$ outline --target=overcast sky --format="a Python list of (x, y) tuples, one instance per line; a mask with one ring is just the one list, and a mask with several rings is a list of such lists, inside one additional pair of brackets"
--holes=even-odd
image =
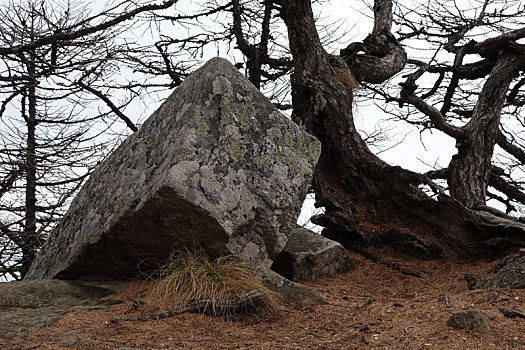
[[(414, 128), (402, 122), (385, 121), (386, 116), (380, 109), (374, 106), (372, 102), (361, 99), (357, 96), (355, 104), (355, 121), (358, 128), (369, 134), (379, 128), (387, 130), (388, 140), (381, 143), (382, 148), (377, 149), (383, 151), (379, 156), (390, 163), (402, 166), (417, 171), (430, 171), (429, 165), (435, 165), (446, 166), (455, 150), (453, 140), (443, 135), (438, 130), (431, 133), (427, 131), (422, 135)], [(348, 34), (345, 38), (347, 42), (361, 40), (371, 31), (373, 23), (372, 18), (373, 12), (367, 7), (367, 2), (360, 0), (332, 0), (322, 2), (314, 7), (316, 14), (320, 16), (320, 23), (325, 23), (339, 21), (345, 21), (343, 27), (350, 29)], [(127, 110), (126, 113), (139, 114), (146, 118), (156, 107), (155, 102), (147, 105), (134, 105), (135, 110)], [(175, 7), (182, 12), (196, 8), (196, 4), (203, 3), (199, 0), (181, 0)], [(82, 4), (88, 4), (96, 12), (100, 12), (109, 2), (105, 0), (93, 0)], [(144, 41), (151, 40), (147, 32), (141, 30), (137, 32), (128, 34), (131, 39)], [(222, 50), (219, 55), (234, 61), (238, 52)], [(204, 60), (208, 59), (217, 55), (217, 51), (211, 46), (205, 53)], [(0, 0), (0, 4), (4, 5), (14, 0)], [(336, 47), (344, 47), (346, 43)], [(48, 0), (52, 2), (62, 0)], [(178, 30), (183, 30), (179, 26)]]
[[(423, 136), (416, 129), (401, 122), (387, 121), (385, 114), (370, 101), (365, 101), (357, 96), (355, 104), (355, 121), (358, 128), (366, 133), (370, 133), (379, 128), (387, 130), (388, 139), (381, 143), (382, 148), (373, 150), (384, 150), (379, 156), (388, 162), (416, 171), (429, 171), (433, 165), (446, 166), (455, 150), (453, 140), (437, 131), (431, 133), (427, 131)], [(349, 33), (345, 38), (346, 42), (336, 46), (340, 48), (352, 41), (363, 40), (373, 27), (372, 12), (363, 1), (333, 0), (323, 2), (315, 6), (315, 11), (320, 17), (320, 23), (340, 21), (345, 21), (343, 28), (349, 29)], [(152, 102), (145, 104), (137, 104), (125, 111), (127, 115), (142, 115), (145, 119), (159, 104)], [(179, 11), (184, 12), (188, 9), (196, 9), (195, 5), (202, 1), (182, 0), (176, 6)], [(146, 31), (142, 30), (127, 34), (131, 39), (144, 41), (153, 40)], [(101, 11), (108, 2), (104, 0), (94, 0), (89, 3), (94, 13)], [(220, 50), (222, 56), (234, 61), (241, 56), (233, 51)], [(217, 51), (212, 47), (205, 51), (203, 61), (217, 55)], [(309, 215), (312, 210), (310, 202), (299, 222), (305, 221), (304, 217)], [(0, 0), (0, 4), (5, 5), (11, 0)], [(331, 53), (337, 53), (334, 46)], [(188, 30), (180, 27), (176, 30)], [(171, 26), (168, 30), (175, 30)]]

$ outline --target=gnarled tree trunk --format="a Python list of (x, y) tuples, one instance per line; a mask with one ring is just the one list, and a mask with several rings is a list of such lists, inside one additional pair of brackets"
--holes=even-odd
[[(424, 176), (398, 167), (390, 166), (370, 152), (354, 126), (352, 110), (352, 97), (330, 66), (327, 55), (320, 42), (315, 26), (310, 0), (282, 0), (281, 15), (287, 26), (295, 70), (292, 78), (293, 118), (306, 126), (307, 130), (320, 139), (323, 148), (314, 179), (314, 188), (318, 206), (325, 206), (325, 213), (315, 218), (315, 222), (325, 227), (323, 234), (341, 242), (350, 248), (362, 250), (368, 246), (387, 242), (405, 252), (423, 258), (438, 258), (442, 256), (442, 247), (446, 245), (461, 253), (483, 256), (505, 252), (510, 248), (525, 245), (525, 225), (485, 212), (474, 211), (441, 192), (439, 188)], [(430, 185), (436, 192), (436, 198), (431, 198), (417, 188), (422, 184)]]
[(468, 208), (475, 208), (481, 205), (485, 205), (485, 200), (490, 179), (492, 165), (491, 163), (499, 129), (501, 111), (503, 106), (510, 83), (517, 75), (525, 63), (522, 57), (510, 54), (504, 54), (498, 60), (494, 66), (491, 73), (483, 87), (477, 103), (473, 111), (472, 117), (468, 124), (463, 127), (462, 137), (458, 141), (456, 145), (458, 152), (452, 159), (449, 165), (448, 183), (451, 196), (459, 201)]

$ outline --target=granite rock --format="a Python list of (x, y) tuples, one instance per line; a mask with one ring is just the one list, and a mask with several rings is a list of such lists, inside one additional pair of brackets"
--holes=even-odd
[(77, 279), (95, 275), (111, 279), (129, 280), (157, 269), (165, 262), (173, 251), (189, 245), (199, 245), (211, 255), (234, 252), (255, 266), (269, 267), (284, 247), (294, 226), (320, 153), (320, 143), (284, 115), (226, 60), (216, 57), (190, 75), (143, 125), (139, 130), (124, 141), (94, 172), (73, 201), (67, 213), (53, 231), (28, 272), (26, 279), (54, 278), (63, 279)]

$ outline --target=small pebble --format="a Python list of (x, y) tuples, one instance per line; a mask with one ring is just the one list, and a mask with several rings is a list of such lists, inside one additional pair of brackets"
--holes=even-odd
[(22, 350), (31, 350), (39, 348), (42, 345), (40, 344), (29, 344), (24, 346), (23, 345)]
[(75, 337), (68, 337), (64, 339), (57, 343), (58, 346), (63, 347), (70, 347), (76, 344), (79, 340), (79, 338)]

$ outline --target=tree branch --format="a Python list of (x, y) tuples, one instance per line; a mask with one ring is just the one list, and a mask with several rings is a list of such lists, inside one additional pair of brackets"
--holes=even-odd
[(341, 56), (343, 56), (355, 78), (359, 81), (377, 84), (383, 82), (393, 76), (404, 68), (407, 60), (407, 56), (405, 50), (391, 32), (393, 18), (392, 13), (392, 0), (375, 0), (373, 8), (374, 12), (374, 27), (372, 33), (361, 43), (353, 43), (340, 51)]
[(160, 4), (152, 4), (138, 7), (111, 20), (92, 26), (70, 32), (58, 31), (50, 35), (45, 36), (35, 40), (29, 44), (25, 44), (8, 47), (0, 47), (0, 55), (15, 55), (35, 49), (39, 47), (51, 44), (57, 41), (69, 41), (83, 37), (87, 35), (108, 29), (123, 22), (131, 19), (137, 15), (144, 12), (166, 9), (172, 6), (178, 2), (178, 0), (168, 0)]
[(489, 182), (489, 185), (493, 187), (497, 190), (503, 193), (508, 197), (520, 203), (525, 204), (525, 194), (521, 188), (510, 183), (509, 182), (493, 172), (492, 171)]
[(441, 131), (454, 138), (461, 138), (465, 132), (461, 128), (453, 126), (447, 123), (439, 110), (425, 102), (425, 101), (413, 93), (417, 87), (414, 83), (407, 81), (406, 83), (402, 83), (403, 88), (401, 92), (401, 97), (402, 101), (411, 104), (428, 117), (436, 128)]
[(137, 126), (125, 115), (121, 112), (119, 108), (106, 96), (102, 93), (92, 87), (85, 84), (80, 81), (77, 81), (76, 84), (85, 90), (91, 93), (96, 96), (104, 102), (119, 118), (125, 122), (129, 129), (131, 129), (134, 133), (138, 130)]
[(523, 164), (525, 164), (525, 152), (521, 148), (510, 142), (500, 130), (497, 135), (496, 141), (499, 146), (504, 150), (515, 158)]

